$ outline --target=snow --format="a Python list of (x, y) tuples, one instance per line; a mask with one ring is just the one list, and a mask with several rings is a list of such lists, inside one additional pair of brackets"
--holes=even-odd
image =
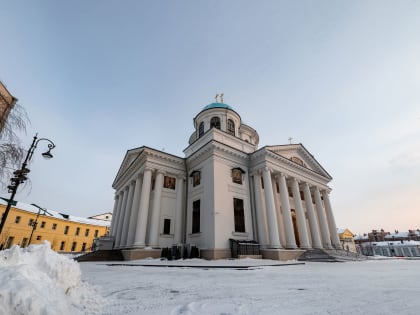
[(174, 261), (169, 262), (151, 259), (123, 262), (91, 262), (77, 263), (66, 257), (50, 250), (49, 243), (41, 245), (32, 245), (27, 249), (14, 248), (0, 252), (0, 314), (105, 314), (169, 314), (173, 315), (214, 314), (244, 315), (249, 314), (417, 314), (420, 307), (419, 290), (420, 260), (394, 259), (338, 263), (312, 263), (280, 262), (255, 259), (207, 261), (198, 259)]
[(21, 314), (40, 314), (44, 315), (69, 314), (93, 314), (99, 311), (105, 300), (95, 291), (94, 287), (82, 282), (79, 264), (65, 256), (58, 254), (50, 249), (50, 243), (46, 241), (41, 245), (32, 245), (24, 249), (15, 246), (8, 250), (0, 251), (0, 314), (16, 315)]

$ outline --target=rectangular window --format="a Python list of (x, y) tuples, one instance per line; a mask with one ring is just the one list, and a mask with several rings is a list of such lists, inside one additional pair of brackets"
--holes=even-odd
[(163, 234), (168, 235), (170, 234), (170, 230), (171, 220), (166, 218), (165, 217), (164, 222)]
[(234, 218), (235, 232), (245, 232), (245, 226), (244, 207), (243, 201), (244, 200), (235, 198), (233, 199), (234, 209)]
[(304, 196), (304, 192), (302, 191), (300, 191), (300, 196), (302, 201), (305, 200)]
[(34, 224), (34, 219), (29, 219), (28, 226), (33, 226)]
[(80, 232), (80, 227), (77, 227), (75, 233), (76, 236), (78, 236)]
[(24, 248), (27, 246), (28, 238), (23, 238), (22, 240), (21, 247)]
[(99, 231), (97, 230), (95, 230), (94, 237), (97, 238), (98, 236)]
[(68, 234), (69, 230), (69, 226), (65, 226), (64, 233), (66, 236)]
[(76, 249), (77, 242), (73, 242), (72, 245), (71, 250), (73, 253)]
[(42, 221), (40, 226), (41, 228), (45, 228), (46, 222), (44, 221)]
[(7, 242), (5, 248), (8, 249), (12, 246), (14, 241), (14, 237), (9, 237), (7, 240)]
[(36, 240), (41, 240), (42, 236), (41, 238), (41, 235), (38, 235), (36, 238)]
[(57, 224), (55, 223), (52, 224), (52, 229), (55, 230), (56, 230), (57, 226)]
[(60, 245), (60, 250), (63, 251), (65, 247), (65, 241), (62, 241)]
[(20, 224), (19, 223), (21, 219), (21, 217), (20, 216), (16, 216), (15, 221), (16, 224)]
[(82, 246), (81, 250), (83, 253), (86, 249), (86, 243), (83, 243)]
[(168, 176), (164, 176), (164, 188), (175, 190), (176, 184), (176, 178)]
[(275, 181), (276, 189), (277, 193), (280, 193), (279, 187), (279, 183), (277, 180)]
[(89, 236), (89, 231), (91, 230), (87, 229), (85, 231), (85, 237)]
[(200, 200), (197, 200), (193, 202), (192, 222), (192, 233), (199, 233), (200, 231)]
[(293, 197), (293, 193), (291, 187), (288, 186), (287, 188), (288, 190), (289, 197)]

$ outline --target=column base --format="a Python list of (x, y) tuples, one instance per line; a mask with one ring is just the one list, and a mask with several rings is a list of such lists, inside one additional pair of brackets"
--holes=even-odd
[(285, 248), (288, 249), (297, 249), (297, 246), (292, 244), (286, 244)]
[(159, 249), (122, 249), (124, 250), (121, 250), (124, 260), (133, 260), (149, 258), (160, 258), (161, 256), (161, 250)]
[(263, 259), (279, 260), (281, 261), (296, 260), (306, 251), (302, 250), (296, 249), (291, 250), (281, 249), (262, 249), (261, 252)]

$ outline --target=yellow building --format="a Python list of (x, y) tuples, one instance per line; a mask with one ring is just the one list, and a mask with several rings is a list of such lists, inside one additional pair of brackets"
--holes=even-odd
[(351, 252), (357, 252), (356, 246), (354, 240), (354, 236), (352, 232), (350, 230), (346, 229), (337, 229), (338, 234), (343, 250), (348, 250)]
[[(12, 206), (9, 213), (2, 232), (0, 235), (0, 249), (9, 248), (15, 244), (21, 247), (26, 247), (30, 244), (37, 244), (41, 243), (45, 240), (49, 241), (53, 250), (60, 252), (83, 252), (91, 250), (94, 239), (108, 234), (110, 221), (82, 218), (60, 213), (50, 210), (45, 211), (35, 205), (19, 202), (15, 202), (14, 206)], [(0, 219), (3, 214), (7, 205), (7, 199), (0, 198)]]

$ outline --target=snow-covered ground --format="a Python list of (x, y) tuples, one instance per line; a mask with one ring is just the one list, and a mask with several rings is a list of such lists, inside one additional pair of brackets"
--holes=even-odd
[(252, 265), (250, 269), (210, 268), (214, 265), (231, 267), (235, 262), (230, 260), (214, 262), (196, 260), (179, 262), (175, 264), (187, 264), (195, 267), (174, 267), (136, 266), (136, 264), (165, 264), (157, 260), (132, 261), (127, 265), (122, 265), (118, 262), (108, 264), (101, 262), (76, 263), (49, 250), (48, 245), (42, 246), (32, 246), (27, 250), (17, 249), (0, 252), (0, 314), (169, 314), (173, 315), (190, 314), (344, 314), (420, 314), (420, 260), (391, 259), (341, 263), (309, 263), (297, 265), (258, 266), (261, 261), (253, 260), (240, 261), (242, 265)]

